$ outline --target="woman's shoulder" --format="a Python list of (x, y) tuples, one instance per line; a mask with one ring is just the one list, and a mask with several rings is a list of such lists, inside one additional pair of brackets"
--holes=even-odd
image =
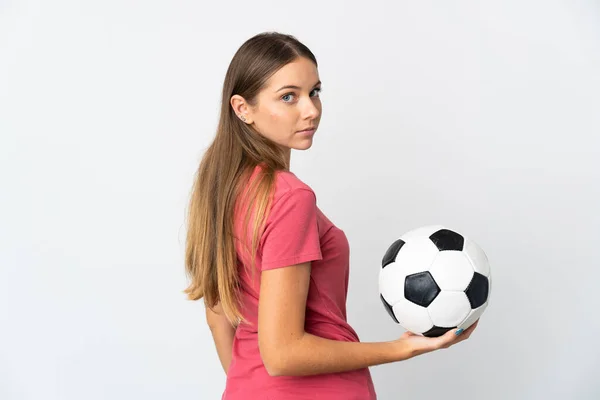
[[(275, 172), (274, 193), (274, 198), (278, 199), (287, 194), (291, 194), (303, 190), (312, 192), (314, 195), (314, 192), (312, 188), (295, 174), (288, 170), (279, 170)], [(253, 180), (257, 173), (262, 169), (262, 165), (257, 165), (252, 175)]]
[(276, 192), (277, 190), (281, 196), (289, 192), (293, 192), (297, 190), (306, 190), (314, 193), (313, 189), (309, 185), (303, 181), (296, 175), (292, 171), (280, 170), (282, 171), (277, 171), (275, 184), (276, 186)]

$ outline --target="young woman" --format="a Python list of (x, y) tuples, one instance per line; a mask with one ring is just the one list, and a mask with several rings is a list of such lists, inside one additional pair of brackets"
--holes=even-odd
[(227, 380), (222, 400), (298, 400), (302, 399), (355, 400), (377, 399), (368, 367), (403, 360), (438, 349), (446, 348), (469, 337), (476, 323), (459, 336), (455, 329), (436, 339), (405, 333), (398, 339), (386, 342), (363, 343), (346, 319), (346, 301), (349, 273), (349, 245), (344, 232), (333, 224), (318, 208), (314, 191), (289, 170), (291, 149), (305, 150), (310, 148), (322, 114), (321, 87), (315, 55), (293, 36), (269, 31), (255, 36), (244, 43), (235, 54), (225, 75), (220, 118), (215, 139), (207, 150), (199, 166), (190, 202), (186, 251), (186, 270), (192, 282), (185, 291), (192, 300), (204, 298), (207, 319)]

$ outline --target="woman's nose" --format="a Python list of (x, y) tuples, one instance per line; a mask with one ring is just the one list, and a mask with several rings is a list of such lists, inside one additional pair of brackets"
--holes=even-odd
[(315, 119), (320, 115), (320, 111), (311, 101), (305, 108), (303, 113), (306, 118)]

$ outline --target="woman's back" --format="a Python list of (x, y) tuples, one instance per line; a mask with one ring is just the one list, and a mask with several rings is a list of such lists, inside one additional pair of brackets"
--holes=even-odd
[[(256, 277), (254, 281), (249, 270), (250, 260), (247, 254), (241, 251), (244, 215), (236, 211), (234, 222), (239, 275), (241, 291), (240, 296), (242, 313), (249, 323), (243, 323), (238, 326), (234, 337), (231, 363), (228, 371), (226, 388), (222, 398), (227, 400), (278, 399), (333, 399), (376, 399), (370, 374), (368, 368), (339, 373), (304, 376), (272, 376), (268, 374), (260, 355), (258, 337), (258, 303), (260, 284), (260, 271), (284, 267), (308, 261), (312, 263), (310, 284), (306, 303), (305, 332), (337, 341), (359, 342), (358, 336), (346, 319), (346, 301), (349, 273), (349, 245), (344, 232), (335, 226), (317, 207), (315, 195), (311, 188), (289, 171), (277, 171), (275, 189), (272, 206), (262, 233), (256, 257)], [(253, 178), (260, 167), (255, 167)], [(247, 237), (251, 238), (252, 233), (248, 231)], [(237, 210), (246, 210), (242, 207)]]

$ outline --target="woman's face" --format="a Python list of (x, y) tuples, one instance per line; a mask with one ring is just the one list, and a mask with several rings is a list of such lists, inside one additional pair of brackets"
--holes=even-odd
[(296, 60), (284, 66), (273, 75), (259, 94), (256, 107), (250, 107), (240, 95), (231, 96), (231, 105), (238, 116), (244, 116), (247, 124), (251, 125), (256, 131), (288, 150), (293, 149), (303, 150), (311, 148), (314, 132), (299, 132), (306, 129), (318, 127), (321, 117), (322, 107), (319, 95), (321, 84), (316, 65), (307, 58), (301, 57)]

